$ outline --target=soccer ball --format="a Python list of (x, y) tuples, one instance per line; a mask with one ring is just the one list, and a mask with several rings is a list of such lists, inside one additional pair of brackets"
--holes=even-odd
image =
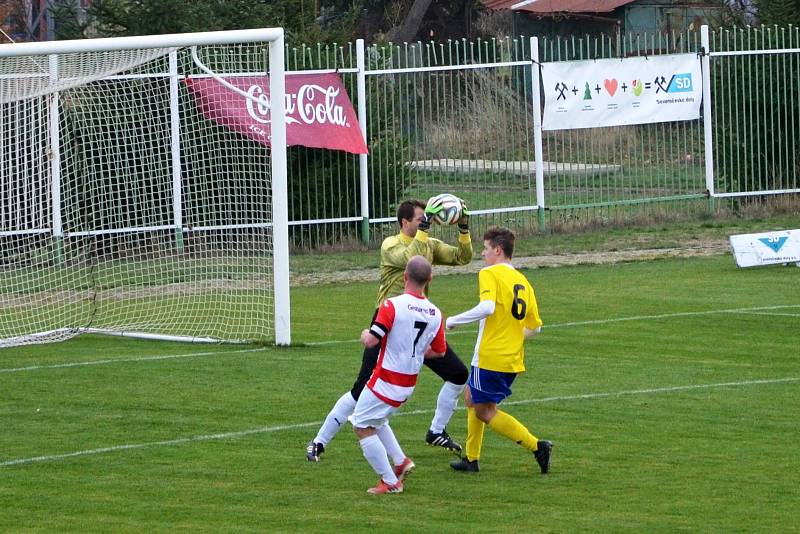
[(438, 203), (443, 207), (440, 211), (432, 216), (436, 223), (444, 225), (452, 225), (456, 223), (462, 215), (462, 200), (454, 195), (445, 193), (429, 198), (429, 205)]

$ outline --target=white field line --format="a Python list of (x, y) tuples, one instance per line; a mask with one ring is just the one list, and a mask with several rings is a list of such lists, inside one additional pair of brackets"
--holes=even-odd
[[(259, 347), (259, 348), (224, 351), (211, 351), (173, 355), (148, 356), (135, 358), (117, 359), (110, 359), (47, 365), (39, 365), (14, 368), (0, 368), (0, 374), (5, 373), (23, 372), (40, 370), (122, 363), (154, 361), (209, 356), (265, 351), (269, 347)], [(746, 313), (793, 308), (800, 308), (800, 304), (792, 304), (788, 305), (781, 305), (758, 307), (711, 310), (692, 312), (680, 312), (664, 314), (635, 316), (552, 324), (542, 327), (547, 329), (606, 324), (630, 321), (643, 321), (670, 318), (732, 313)], [(308, 346), (320, 346), (358, 342), (357, 338), (348, 340), (335, 340), (305, 343)], [(449, 336), (473, 333), (477, 330), (470, 327), (449, 332)], [(793, 316), (792, 314), (779, 314)]]
[(694, 312), (680, 312), (664, 314), (636, 316), (598, 320), (583, 321), (551, 325), (550, 328), (568, 327), (611, 323), (629, 321), (635, 321), (659, 319), (698, 316), (716, 314), (733, 314), (793, 308), (800, 308), (800, 304), (792, 305), (781, 305), (758, 307), (711, 310)]
[[(0, 467), (4, 467), (54, 461), (77, 457), (95, 455), (113, 452), (164, 446), (172, 446), (188, 443), (236, 438), (258, 434), (320, 426), (322, 421), (309, 422), (267, 427), (234, 432), (200, 435), (192, 437), (134, 444), (126, 444), (78, 451), (67, 453), (9, 460), (0, 462)], [(518, 405), (546, 403), (564, 401), (600, 399), (633, 395), (642, 395), (730, 387), (737, 387), (755, 385), (766, 385), (788, 383), (800, 381), (800, 377), (789, 377), (785, 378), (763, 379), (744, 381), (664, 387), (660, 388), (643, 389), (538, 398), (506, 402), (504, 405)], [(394, 417), (414, 415), (429, 414), (434, 410), (426, 409), (419, 409), (410, 411), (397, 413)]]
[(788, 317), (800, 317), (800, 314), (781, 313), (767, 312), (744, 311), (742, 312), (738, 312), (736, 313), (747, 315), (775, 316)]
[(214, 351), (169, 355), (147, 356), (143, 357), (119, 359), (109, 359), (46, 365), (39, 365), (15, 368), (0, 368), (0, 373), (7, 373), (33, 371), (45, 369), (52, 369), (100, 365), (129, 362), (135, 362), (165, 360), (231, 354), (237, 354), (262, 351), (267, 350), (266, 346), (258, 348), (225, 351)]
[[(663, 314), (634, 316), (572, 322), (552, 324), (545, 324), (542, 329), (547, 329), (582, 326), (597, 325), (631, 321), (642, 321), (663, 319), (681, 317), (699, 316), (717, 314), (728, 314), (745, 313), (792, 308), (800, 308), (800, 304), (791, 304), (787, 305), (781, 305), (757, 307), (710, 310), (693, 312), (679, 312)], [(332, 341), (311, 342), (306, 344), (310, 346), (316, 346), (346, 343), (350, 343), (356, 340), (330, 340)], [(448, 336), (469, 333), (474, 333), (476, 328), (469, 329), (448, 331)]]

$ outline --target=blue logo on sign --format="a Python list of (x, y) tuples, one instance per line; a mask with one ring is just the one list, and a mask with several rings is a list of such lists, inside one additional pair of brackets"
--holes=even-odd
[(788, 238), (788, 236), (781, 237), (761, 238), (758, 240), (768, 247), (776, 253), (781, 249)]
[(668, 86), (667, 91), (668, 93), (689, 92), (693, 92), (692, 74), (690, 73), (674, 74)]

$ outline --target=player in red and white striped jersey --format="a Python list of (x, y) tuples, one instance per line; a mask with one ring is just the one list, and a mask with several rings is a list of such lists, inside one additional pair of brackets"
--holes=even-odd
[[(403, 478), (415, 465), (405, 456), (387, 420), (412, 395), (424, 358), (442, 357), (447, 349), (441, 311), (424, 296), (424, 289), (433, 276), (430, 262), (420, 255), (409, 259), (404, 275), (406, 293), (386, 300), (380, 307), (370, 328), (363, 331), (361, 337), (362, 344), (368, 348), (380, 345), (379, 358), (371, 376), (357, 402), (351, 420), (366, 459), (381, 478), (378, 485), (367, 491), (374, 494), (399, 493), (403, 488)], [(393, 468), (389, 459), (390, 455), (397, 468)]]
[[(414, 256), (423, 256), (434, 265), (466, 265), (471, 261), (473, 250), (469, 230), (469, 218), (465, 211), (458, 222), (459, 236), (456, 247), (429, 236), (428, 232), (432, 219), (426, 212), (427, 205), (418, 200), (406, 200), (397, 207), (397, 220), (401, 230), (398, 234), (386, 238), (381, 245), (380, 265), (381, 279), (376, 307), (379, 308), (385, 299), (402, 294), (405, 284), (403, 275), (409, 259)], [(462, 447), (451, 438), (446, 429), (467, 382), (469, 374), (467, 368), (449, 345), (444, 356), (440, 358), (425, 360), (425, 366), (443, 380), (437, 399), (434, 413), (424, 439), (428, 445), (439, 447), (459, 455)], [(353, 412), (356, 403), (370, 378), (377, 363), (379, 348), (377, 344), (373, 347), (365, 347), (358, 375), (349, 391), (340, 396), (325, 418), (316, 435), (306, 446), (306, 457), (308, 461), (319, 462), (326, 449)]]

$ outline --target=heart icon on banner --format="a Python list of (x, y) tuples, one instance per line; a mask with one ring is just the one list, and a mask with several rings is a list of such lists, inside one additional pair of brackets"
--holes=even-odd
[(604, 86), (607, 91), (609, 95), (613, 97), (618, 87), (618, 83), (616, 79), (605, 79), (604, 82)]

